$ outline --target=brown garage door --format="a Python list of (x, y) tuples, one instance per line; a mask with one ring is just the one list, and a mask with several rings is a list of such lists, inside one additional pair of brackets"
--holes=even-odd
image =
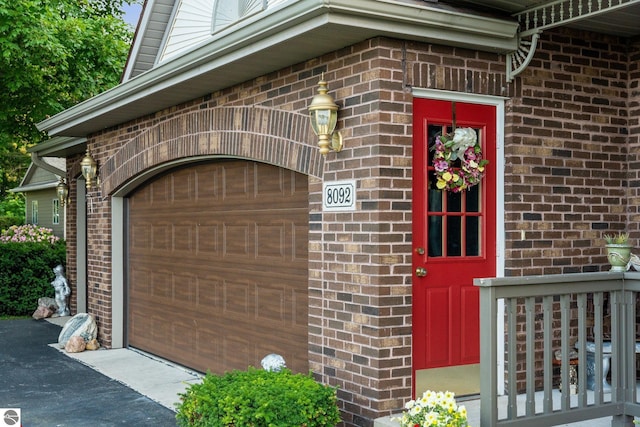
[(259, 365), (265, 354), (278, 353), (285, 357), (288, 367), (297, 372), (308, 372), (308, 268), (307, 264), (308, 226), (308, 193), (306, 176), (270, 165), (236, 160), (198, 164), (173, 171), (143, 186), (128, 198), (128, 323), (127, 340), (130, 345), (203, 372), (210, 370), (217, 373)]

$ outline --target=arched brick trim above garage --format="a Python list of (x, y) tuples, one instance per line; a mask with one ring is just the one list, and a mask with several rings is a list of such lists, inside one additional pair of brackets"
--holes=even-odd
[(103, 194), (110, 194), (132, 177), (162, 164), (187, 158), (214, 156), (242, 158), (271, 164), (316, 177), (321, 177), (324, 164), (324, 160), (313, 143), (316, 139), (311, 130), (307, 116), (300, 113), (256, 106), (244, 106), (240, 107), (217, 107), (188, 112), (170, 118), (146, 130), (127, 143), (100, 167)]

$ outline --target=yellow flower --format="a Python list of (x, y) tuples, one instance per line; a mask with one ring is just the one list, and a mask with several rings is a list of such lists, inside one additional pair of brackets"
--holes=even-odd
[(438, 423), (437, 414), (431, 413), (429, 413), (426, 418), (426, 421), (429, 423), (426, 425), (436, 425), (437, 421)]
[(462, 417), (466, 418), (467, 416), (467, 411), (465, 406), (463, 405), (462, 405), (458, 407), (458, 411)]
[(442, 179), (445, 181), (451, 181), (451, 180), (453, 176), (450, 172), (446, 172), (442, 174)]
[(439, 178), (436, 184), (437, 188), (441, 190), (445, 188), (446, 186), (446, 182), (440, 179)]
[(458, 174), (453, 174), (453, 182), (457, 182), (460, 178)]

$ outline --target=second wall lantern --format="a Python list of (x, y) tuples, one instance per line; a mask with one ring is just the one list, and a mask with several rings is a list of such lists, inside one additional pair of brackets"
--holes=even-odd
[(56, 191), (57, 197), (60, 203), (60, 206), (64, 206), (66, 203), (68, 198), (69, 188), (65, 181), (65, 179), (61, 177), (56, 187)]
[(81, 168), (81, 172), (86, 182), (86, 187), (88, 191), (97, 184), (97, 162), (93, 158), (90, 153), (89, 149), (87, 147), (86, 153), (80, 164)]
[(331, 96), (327, 94), (327, 84), (323, 75), (318, 85), (318, 93), (313, 98), (309, 108), (311, 126), (314, 132), (319, 138), (318, 145), (320, 149), (320, 153), (325, 157), (331, 149), (337, 152), (341, 151), (343, 145), (340, 133), (335, 131), (337, 123), (337, 113), (339, 108)]

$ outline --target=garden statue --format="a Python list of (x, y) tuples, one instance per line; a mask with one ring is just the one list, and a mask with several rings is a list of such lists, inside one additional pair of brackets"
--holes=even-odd
[(55, 300), (58, 307), (58, 310), (54, 316), (66, 316), (71, 315), (67, 304), (67, 300), (71, 292), (71, 291), (66, 278), (64, 275), (64, 267), (61, 265), (57, 265), (53, 270), (55, 274), (55, 279), (51, 283), (55, 290)]

